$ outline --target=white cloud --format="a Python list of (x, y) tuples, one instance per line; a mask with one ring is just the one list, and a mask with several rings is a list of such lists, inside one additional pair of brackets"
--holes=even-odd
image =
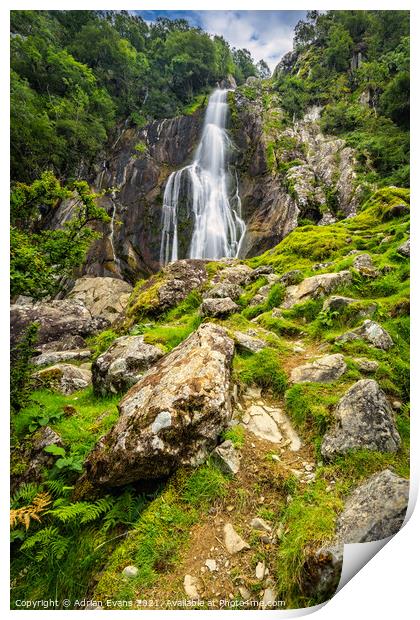
[(221, 35), (233, 46), (237, 48), (247, 48), (256, 62), (264, 58), (272, 71), (284, 54), (292, 49), (293, 41), (293, 29), (300, 16), (297, 11), (293, 19), (285, 18), (284, 11), (199, 11), (202, 28), (211, 34)]

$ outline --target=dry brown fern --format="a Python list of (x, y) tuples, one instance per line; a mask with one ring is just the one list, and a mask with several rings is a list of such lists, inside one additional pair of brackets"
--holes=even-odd
[(42, 492), (35, 497), (30, 505), (20, 508), (10, 510), (10, 525), (13, 529), (17, 524), (23, 524), (28, 531), (31, 520), (41, 521), (40, 517), (52, 501), (50, 494), (46, 492)]

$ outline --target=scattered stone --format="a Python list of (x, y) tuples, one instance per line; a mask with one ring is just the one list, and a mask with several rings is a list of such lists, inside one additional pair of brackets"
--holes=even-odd
[(346, 372), (347, 368), (344, 358), (341, 354), (334, 354), (321, 357), (312, 362), (296, 367), (291, 371), (291, 383), (314, 382), (319, 382), (328, 383), (336, 380)]
[(216, 560), (212, 559), (207, 559), (205, 562), (205, 566), (207, 567), (210, 572), (214, 572), (218, 570)]
[(299, 284), (287, 287), (286, 295), (281, 307), (288, 309), (299, 303), (328, 294), (343, 284), (348, 284), (351, 280), (351, 275), (350, 271), (342, 271), (335, 273), (329, 273), (317, 275), (305, 279)]
[(74, 365), (68, 364), (58, 364), (35, 372), (32, 376), (37, 387), (42, 388), (50, 389), (61, 393), (67, 395), (86, 388), (91, 384), (92, 378), (92, 374), (90, 370), (84, 369)]
[(127, 392), (154, 363), (163, 356), (162, 350), (157, 347), (144, 342), (144, 336), (124, 336), (116, 339), (112, 345), (94, 361), (92, 366), (93, 386), (96, 394), (104, 396), (111, 393), (117, 394)]
[(321, 454), (328, 460), (337, 455), (344, 454), (355, 447), (383, 452), (396, 452), (400, 446), (401, 440), (396, 428), (392, 410), (383, 392), (375, 380), (365, 379), (357, 382), (348, 390), (339, 402), (336, 413), (338, 424), (325, 435), (321, 447)]
[(305, 592), (319, 596), (325, 600), (333, 595), (338, 585), (341, 575), (343, 558), (344, 544), (369, 542), (383, 539), (398, 533), (403, 523), (407, 507), (409, 494), (409, 481), (398, 476), (389, 470), (385, 470), (370, 477), (351, 494), (347, 500), (343, 511), (338, 518), (336, 528), (336, 537), (332, 543), (318, 550), (308, 558), (305, 573), (306, 577)]
[(323, 263), (314, 264), (311, 268), (315, 271), (317, 271), (325, 269), (333, 265), (333, 262), (327, 262)]
[(254, 337), (239, 331), (235, 331), (234, 334), (235, 342), (240, 348), (253, 353), (256, 353), (267, 347), (267, 343), (259, 338)]
[(195, 577), (187, 574), (184, 578), (184, 590), (189, 599), (196, 600), (200, 599), (199, 588), (199, 580)]
[(239, 310), (239, 307), (231, 298), (227, 297), (225, 298), (208, 298), (204, 299), (200, 307), (200, 314), (203, 316), (220, 317), (225, 317)]
[(401, 254), (406, 257), (410, 257), (410, 238), (408, 238), (403, 244), (398, 247), (397, 251)]
[(402, 403), (400, 401), (396, 400), (395, 399), (392, 403), (392, 407), (396, 410), (398, 411), (399, 410), (402, 408)]
[(379, 366), (379, 362), (365, 358), (354, 358), (353, 362), (354, 361), (358, 368), (361, 372), (372, 373), (376, 372)]
[(244, 601), (246, 601), (250, 600), (251, 596), (251, 592), (244, 586), (240, 586), (238, 589), (241, 597)]
[(236, 532), (231, 523), (226, 523), (223, 529), (224, 533), (224, 542), (227, 550), (231, 555), (241, 552), (239, 551), (250, 549), (249, 544), (242, 539)]
[(86, 307), (93, 317), (103, 317), (112, 322), (120, 315), (122, 314), (127, 304), (133, 288), (130, 284), (120, 279), (109, 277), (93, 277), (85, 276), (76, 280), (73, 288), (68, 295), (68, 298), (80, 300)]
[(333, 295), (324, 301), (323, 307), (323, 311), (340, 311), (349, 305), (356, 302), (358, 300), (351, 298), (337, 295)]
[(123, 572), (122, 570), (124, 576), (129, 578), (133, 578), (137, 576), (139, 571), (137, 567), (132, 565), (131, 565), (124, 567)]
[(393, 342), (388, 332), (377, 323), (367, 318), (360, 327), (351, 331), (345, 333), (336, 339), (337, 342), (349, 342), (354, 340), (361, 339), (366, 341), (375, 347), (383, 350), (387, 350), (393, 346)]
[(275, 607), (276, 603), (276, 595), (275, 591), (271, 588), (266, 588), (264, 591), (263, 597), (261, 603), (261, 608), (264, 609), (272, 609)]
[(376, 277), (379, 275), (379, 271), (375, 267), (369, 254), (358, 254), (353, 261), (353, 265), (356, 271), (365, 276), (370, 277)]
[(272, 529), (270, 525), (263, 519), (259, 517), (254, 517), (256, 518), (253, 518), (250, 524), (252, 528), (259, 531), (263, 531), (269, 533), (271, 533)]
[(238, 451), (234, 447), (230, 440), (226, 440), (215, 449), (211, 454), (212, 459), (218, 468), (225, 474), (232, 476), (239, 472), (240, 464), (240, 456)]
[(258, 580), (262, 580), (264, 578), (265, 574), (265, 563), (263, 562), (258, 562), (258, 563), (255, 570), (255, 575)]
[(235, 345), (223, 328), (211, 323), (202, 325), (183, 342), (156, 363), (123, 398), (119, 405), (120, 416), (116, 424), (105, 437), (101, 438), (87, 458), (86, 465), (88, 478), (100, 485), (117, 486), (143, 479), (153, 479), (168, 475), (181, 465), (195, 466), (204, 461), (214, 447), (221, 432), (228, 424), (232, 416), (230, 390), (231, 362)]
[(33, 359), (34, 366), (40, 366), (61, 363), (59, 362), (75, 361), (79, 361), (88, 359), (91, 355), (91, 351), (87, 349), (80, 350), (76, 350), (54, 351), (42, 353)]

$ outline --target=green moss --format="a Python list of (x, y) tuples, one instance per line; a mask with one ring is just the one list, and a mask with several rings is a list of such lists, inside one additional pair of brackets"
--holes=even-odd
[(95, 360), (105, 351), (108, 349), (119, 336), (119, 334), (114, 329), (109, 329), (92, 336), (87, 339), (87, 344), (92, 353), (92, 359)]
[(182, 114), (185, 115), (191, 115), (200, 110), (204, 110), (207, 105), (208, 101), (208, 94), (199, 94), (194, 97), (191, 103), (190, 103), (183, 107)]
[(162, 271), (148, 279), (147, 281), (141, 280), (137, 282), (131, 294), (126, 310), (126, 314), (130, 324), (137, 322), (148, 316), (155, 316), (159, 307), (159, 298), (158, 293), (165, 280), (164, 272)]

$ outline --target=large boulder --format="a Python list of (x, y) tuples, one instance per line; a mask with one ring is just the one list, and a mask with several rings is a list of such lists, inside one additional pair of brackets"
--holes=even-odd
[(285, 298), (282, 304), (282, 308), (290, 308), (298, 303), (302, 303), (308, 300), (320, 297), (331, 293), (340, 286), (350, 283), (351, 279), (351, 275), (350, 271), (345, 270), (339, 272), (316, 275), (305, 279), (297, 285), (287, 286)]
[(395, 425), (394, 416), (392, 409), (387, 400), (384, 393), (374, 379), (363, 379), (354, 384), (341, 399), (336, 410), (337, 425), (325, 434), (321, 447), (321, 452), (324, 458), (328, 460), (337, 455), (346, 454), (349, 450), (358, 448), (384, 452), (396, 452), (400, 446), (401, 440)]
[(325, 546), (311, 554), (306, 563), (304, 588), (306, 593), (325, 600), (333, 595), (340, 580), (343, 560), (344, 544), (371, 542), (384, 539), (397, 533), (402, 526), (407, 508), (409, 493), (409, 481), (400, 477), (389, 470), (385, 470), (370, 477), (350, 495), (345, 504), (344, 509), (337, 521), (335, 538), (331, 544)]
[(92, 366), (92, 373), (93, 387), (96, 394), (101, 395), (105, 395), (111, 393), (124, 393), (140, 379), (141, 375), (153, 365), (163, 354), (162, 350), (157, 347), (144, 343), (144, 336), (124, 336), (119, 338), (101, 355), (96, 359)]
[(33, 377), (36, 387), (50, 389), (61, 393), (67, 395), (80, 390), (84, 389), (90, 385), (92, 377), (90, 370), (70, 364), (60, 363), (33, 373)]
[(170, 353), (158, 361), (125, 396), (119, 406), (120, 416), (118, 421), (108, 434), (100, 440), (88, 457), (86, 463), (88, 478), (98, 485), (115, 486), (122, 485), (141, 479), (154, 479), (168, 475), (180, 465), (196, 465), (202, 462), (217, 443), (217, 438), (231, 419), (230, 383), (231, 363), (235, 344), (223, 328), (212, 324), (204, 324)]
[(291, 372), (291, 383), (314, 382), (323, 382), (328, 383), (336, 380), (346, 372), (347, 366), (342, 355), (340, 354), (334, 354), (321, 357), (310, 363), (295, 367)]
[(128, 302), (132, 290), (132, 286), (126, 282), (117, 278), (105, 277), (94, 277), (84, 276), (76, 281), (73, 288), (68, 295), (69, 298), (82, 301), (93, 317), (104, 317), (112, 322), (123, 312)]
[(361, 326), (351, 331), (345, 333), (336, 339), (337, 342), (350, 342), (359, 339), (364, 340), (375, 347), (383, 350), (387, 350), (392, 347), (394, 343), (386, 330), (377, 323), (369, 319), (366, 319)]
[(200, 313), (202, 316), (217, 317), (223, 318), (235, 312), (239, 311), (239, 307), (231, 298), (228, 297), (224, 298), (210, 298), (204, 299), (200, 307)]
[(227, 281), (225, 282), (220, 282), (207, 291), (203, 294), (203, 298), (224, 298), (228, 297), (234, 300), (240, 297), (243, 293), (243, 289), (238, 285)]
[(16, 304), (12, 305), (10, 321), (11, 331), (11, 343), (13, 347), (28, 326), (35, 322), (39, 324), (38, 337), (38, 346), (49, 342), (59, 340), (68, 335), (86, 337), (104, 329), (109, 325), (109, 321), (104, 317), (93, 316), (83, 303), (79, 300), (73, 299), (64, 299), (32, 303)]

